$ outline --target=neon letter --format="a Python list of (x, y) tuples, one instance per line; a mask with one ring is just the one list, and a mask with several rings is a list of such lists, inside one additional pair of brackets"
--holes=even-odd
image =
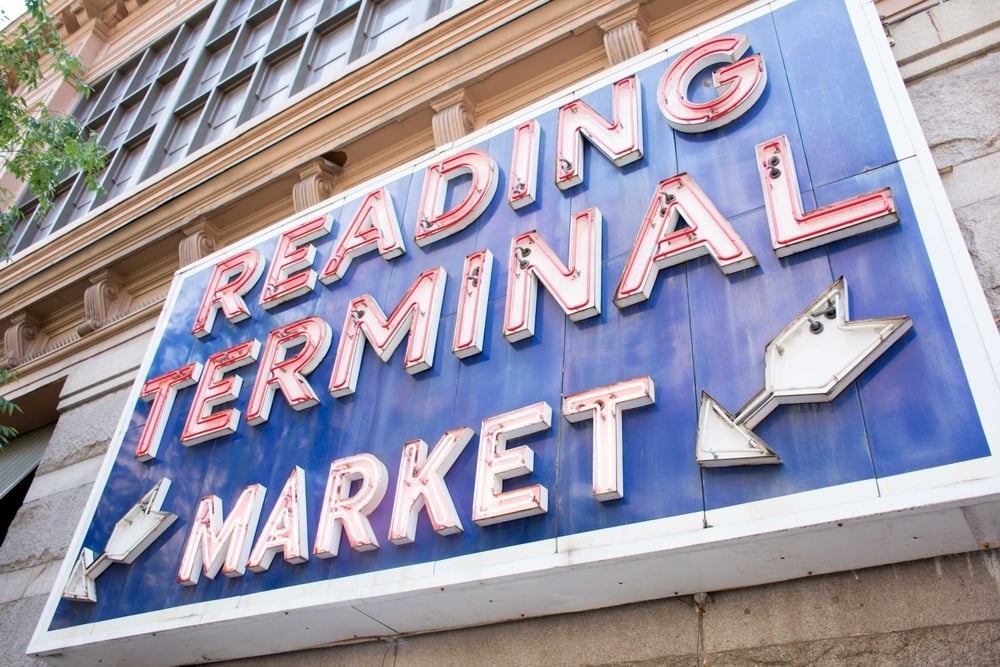
[[(263, 354), (247, 407), (246, 422), (256, 425), (267, 421), (276, 390), (280, 389), (288, 403), (295, 410), (303, 410), (319, 403), (319, 398), (304, 377), (315, 369), (330, 347), (332, 336), (330, 325), (319, 317), (311, 316), (271, 331), (265, 343)], [(301, 349), (291, 358), (284, 357), (289, 349), (301, 345)]]
[(273, 259), (260, 299), (260, 305), (267, 309), (271, 308), (300, 295), (310, 292), (315, 287), (316, 273), (311, 267), (315, 257), (316, 249), (310, 242), (322, 237), (330, 231), (331, 221), (328, 216), (321, 216), (298, 224), (281, 232), (279, 236)]
[[(313, 553), (320, 558), (330, 558), (338, 555), (342, 527), (345, 531), (350, 545), (355, 551), (369, 551), (380, 547), (367, 516), (376, 509), (386, 492), (388, 473), (384, 464), (371, 454), (358, 454), (333, 461), (331, 465), (324, 495)], [(351, 495), (352, 484), (355, 480), (360, 482), (355, 495)]]
[(240, 414), (238, 408), (229, 408), (213, 413), (212, 409), (219, 404), (236, 399), (242, 387), (242, 378), (238, 376), (223, 377), (226, 372), (249, 364), (256, 360), (260, 349), (260, 342), (254, 339), (209, 356), (205, 363), (205, 369), (199, 382), (181, 436), (181, 443), (190, 446), (235, 432)]
[(319, 276), (319, 280), (325, 284), (329, 284), (341, 279), (354, 259), (377, 248), (381, 256), (387, 260), (397, 257), (405, 253), (405, 246), (391, 196), (384, 187), (369, 193), (361, 203), (357, 212), (336, 241), (330, 258)]
[(197, 584), (202, 572), (210, 579), (214, 579), (220, 569), (228, 578), (243, 575), (262, 506), (266, 489), (261, 484), (253, 484), (245, 488), (237, 500), (228, 518), (223, 522), (223, 509), (221, 500), (215, 495), (202, 497), (195, 514), (192, 527), (185, 545), (177, 578), (179, 585), (190, 586)]
[(351, 301), (342, 331), (329, 388), (331, 395), (339, 397), (354, 394), (366, 338), (381, 360), (387, 362), (406, 334), (410, 333), (404, 363), (405, 370), (411, 375), (428, 369), (432, 366), (446, 275), (444, 268), (439, 267), (420, 274), (387, 319), (372, 295), (365, 295)]
[(135, 456), (139, 461), (147, 461), (155, 458), (178, 390), (191, 386), (199, 380), (203, 366), (197, 362), (193, 362), (166, 374), (149, 380), (144, 384), (140, 397), (145, 401), (152, 401), (146, 422), (141, 433)]
[[(763, 93), (766, 83), (766, 71), (762, 58), (759, 54), (740, 60), (749, 48), (749, 41), (744, 35), (727, 35), (711, 39), (689, 50), (672, 63), (661, 80), (657, 98), (659, 106), (669, 125), (676, 130), (688, 133), (703, 132), (720, 127), (738, 118), (753, 106)], [(704, 69), (719, 64), (727, 64), (713, 73), (713, 83), (719, 94), (714, 100), (702, 103), (692, 102), (687, 96), (694, 78)]]
[[(723, 272), (728, 274), (755, 266), (758, 261), (732, 227), (691, 177), (685, 173), (660, 182), (642, 223), (613, 299), (619, 308), (649, 299), (659, 269), (683, 263), (702, 255), (710, 255)], [(689, 226), (679, 229), (678, 224), (682, 217)]]
[[(418, 212), (418, 220), (414, 241), (422, 247), (442, 238), (455, 234), (468, 226), (484, 212), (491, 202), (498, 184), (498, 170), (494, 159), (487, 153), (478, 149), (468, 149), (427, 167)], [(471, 175), (471, 185), (464, 199), (448, 211), (444, 211), (448, 184), (453, 179), (466, 174)]]
[(472, 516), (473, 522), (481, 526), (489, 525), (547, 512), (548, 494), (544, 486), (538, 484), (503, 492), (503, 480), (525, 475), (533, 471), (534, 456), (532, 448), (524, 445), (507, 450), (507, 440), (546, 430), (551, 426), (551, 407), (544, 401), (503, 414), (483, 420), (479, 448), (479, 455), (474, 486)]
[(236, 254), (216, 264), (200, 305), (192, 331), (193, 335), (200, 338), (209, 335), (214, 325), (217, 312), (221, 308), (226, 318), (233, 323), (241, 321), (250, 316), (250, 311), (242, 297), (251, 290), (261, 276), (264, 266), (259, 252), (255, 249), (249, 249)]
[(782, 136), (756, 146), (758, 166), (774, 250), (778, 257), (785, 257), (821, 245), (883, 227), (899, 221), (890, 188), (885, 188), (822, 207), (808, 213), (804, 213), (791, 151), (786, 137)]
[(464, 263), (458, 303), (452, 350), (453, 354), (461, 359), (478, 354), (482, 351), (485, 332), (485, 324), (493, 266), (493, 255), (487, 248), (467, 255)]
[(578, 321), (598, 315), (600, 311), (601, 277), (602, 215), (598, 209), (592, 208), (574, 215), (570, 234), (569, 267), (564, 265), (535, 230), (513, 237), (510, 259), (503, 334), (511, 342), (531, 337), (534, 333), (538, 280), (542, 283), (571, 320)]
[(305, 472), (301, 467), (295, 466), (281, 492), (259, 536), (247, 563), (250, 570), (256, 572), (266, 571), (270, 566), (276, 553), (280, 551), (285, 561), (294, 564), (302, 563), (308, 561), (305, 492)]
[(536, 200), (540, 130), (540, 126), (537, 120), (531, 120), (516, 127), (514, 131), (514, 141), (511, 162), (510, 184), (508, 194), (508, 202), (511, 207), (516, 210), (532, 204)]
[(445, 482), (444, 477), (473, 436), (473, 431), (467, 427), (445, 432), (428, 457), (426, 441), (420, 440), (408, 442), (404, 445), (390, 523), (389, 540), (395, 544), (408, 544), (414, 541), (418, 515), (421, 509), (426, 507), (431, 525), (438, 535), (448, 535), (461, 532), (463, 527)]
[(654, 384), (648, 375), (567, 396), (563, 399), (562, 414), (569, 422), (578, 422), (588, 419), (593, 420), (593, 495), (600, 501), (622, 498), (624, 493), (622, 467), (622, 436), (621, 431), (622, 411), (655, 403)]
[(641, 158), (643, 153), (639, 80), (634, 75), (613, 84), (613, 122), (609, 123), (583, 101), (576, 100), (561, 107), (558, 114), (556, 182), (558, 188), (564, 190), (583, 182), (583, 138), (585, 137), (618, 167), (624, 166)]

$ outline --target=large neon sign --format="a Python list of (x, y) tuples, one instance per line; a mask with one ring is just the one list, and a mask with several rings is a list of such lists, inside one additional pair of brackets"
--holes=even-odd
[[(103, 478), (32, 647), (37, 651), (109, 651), (122, 636), (153, 645), (197, 627), (280, 628), (267, 651), (370, 635), (433, 629), (764, 581), (970, 547), (944, 529), (949, 510), (999, 494), (993, 454), (1000, 425), (980, 408), (1000, 396), (994, 374), (998, 342), (980, 303), (967, 306), (968, 268), (954, 267), (931, 192), (940, 187), (905, 142), (912, 120), (881, 104), (899, 85), (882, 79), (877, 26), (857, 2), (828, 1), (762, 6), (505, 123), (275, 226), (178, 274)], [(224, 633), (198, 643), (224, 657), (244, 651)], [(301, 621), (319, 610), (338, 622), (318, 637)], [(832, 558), (821, 544), (846, 539), (866, 546)], [(438, 618), (432, 625), (404, 609), (415, 597)], [(817, 48), (831, 65), (821, 78), (810, 70)], [(720, 565), (736, 554), (752, 556), (737, 573)], [(919, 528), (931, 532), (918, 543), (892, 536)]]

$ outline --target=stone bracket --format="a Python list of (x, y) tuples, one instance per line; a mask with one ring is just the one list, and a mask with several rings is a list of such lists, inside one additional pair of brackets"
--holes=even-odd
[(203, 216), (182, 230), (186, 237), (180, 241), (178, 248), (180, 268), (194, 263), (209, 255), (219, 247), (220, 237), (219, 230)]
[(298, 168), (299, 182), (293, 186), (293, 206), (297, 213), (317, 204), (331, 196), (336, 177), (342, 172), (342, 166), (324, 157), (317, 157)]
[(435, 144), (438, 148), (462, 138), (471, 132), (475, 126), (475, 102), (463, 87), (434, 100), (430, 104), (435, 113), (432, 119), (432, 127)]
[(643, 16), (639, 6), (635, 5), (610, 16), (598, 23), (599, 27), (604, 33), (604, 43), (609, 62), (613, 66), (639, 55), (647, 49), (647, 40), (648, 24)]
[(104, 270), (90, 277), (91, 286), (87, 288), (84, 294), (84, 322), (77, 327), (77, 335), (85, 336), (103, 327), (127, 313), (132, 300), (131, 295), (124, 289), (122, 278), (110, 270)]
[(44, 349), (48, 342), (48, 338), (42, 330), (41, 321), (30, 312), (25, 310), (14, 314), (11, 318), (12, 325), (4, 331), (4, 339), (5, 356), (0, 362), (0, 367), (7, 369), (12, 368), (22, 363)]

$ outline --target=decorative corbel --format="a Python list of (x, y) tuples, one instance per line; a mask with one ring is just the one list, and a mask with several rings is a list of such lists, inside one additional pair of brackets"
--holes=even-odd
[(212, 253), (218, 247), (220, 236), (218, 229), (204, 216), (196, 219), (193, 223), (182, 230), (186, 237), (180, 241), (178, 249), (180, 268), (196, 262)]
[(639, 5), (634, 5), (606, 18), (598, 24), (600, 28), (604, 33), (604, 43), (609, 62), (613, 66), (637, 56), (647, 49), (647, 36), (648, 24), (641, 12)]
[(57, 28), (60, 29), (60, 34), (65, 37), (73, 34), (78, 30), (86, 19), (86, 9), (80, 0), (76, 0), (68, 5), (54, 16)]
[(123, 19), (127, 17), (129, 12), (125, 2), (121, 0), (113, 0), (107, 4), (100, 16), (100, 22), (110, 28), (117, 26)]
[(319, 203), (332, 195), (335, 179), (340, 173), (347, 156), (339, 152), (336, 156), (343, 156), (343, 160), (339, 163), (325, 157), (317, 157), (298, 168), (299, 182), (293, 186), (293, 205), (296, 212), (304, 210)]
[(84, 294), (85, 321), (77, 327), (77, 335), (85, 336), (105, 326), (116, 319), (127, 311), (132, 299), (130, 294), (124, 289), (121, 277), (112, 271), (104, 270), (90, 277), (91, 286), (87, 288)]
[(459, 89), (435, 99), (430, 104), (435, 113), (432, 119), (433, 134), (436, 148), (460, 139), (470, 133), (475, 128), (475, 119), (474, 115), (475, 103), (465, 89)]
[(3, 367), (9, 369), (22, 363), (45, 348), (49, 340), (42, 330), (40, 320), (28, 311), (20, 311), (11, 317), (12, 325), (5, 330), (4, 335), (5, 358), (2, 363)]

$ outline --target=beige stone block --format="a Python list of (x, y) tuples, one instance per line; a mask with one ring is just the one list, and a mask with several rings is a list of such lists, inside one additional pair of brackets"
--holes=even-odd
[(697, 614), (690, 598), (673, 598), (606, 609), (498, 624), (448, 632), (386, 639), (372, 642), (227, 663), (221, 665), (290, 667), (389, 664), (399, 667), (467, 667), (503, 665), (509, 667), (545, 665), (551, 667), (586, 665), (645, 664), (696, 667), (698, 645)]
[(89, 495), (91, 485), (86, 485), (58, 494), (45, 497), (22, 506), (10, 526), (3, 544), (0, 548), (0, 573), (61, 561), (66, 554), (69, 544)]
[(905, 631), (916, 628), (1000, 620), (1000, 562), (997, 551), (989, 550), (835, 574), (747, 589), (714, 593), (704, 617), (704, 646), (708, 653), (812, 641), (828, 638), (863, 636)]
[(54, 433), (39, 465), (38, 474), (45, 474), (72, 464), (87, 460), (103, 454), (118, 424), (129, 393), (129, 389), (120, 389), (119, 391), (105, 395), (61, 414), (55, 428)]
[(948, 666), (983, 666), (1000, 664), (1000, 622), (985, 622), (976, 624), (946, 625), (899, 632), (801, 642), (705, 655), (701, 665), (715, 667), (744, 667), (748, 665), (780, 665), (784, 667), (911, 667), (919, 665)]
[(37, 622), (45, 602), (45, 597), (34, 597), (4, 604), (0, 604), (0, 666), (5, 667), (43, 667), (46, 663), (26, 655), (27, 644), (34, 631)]

